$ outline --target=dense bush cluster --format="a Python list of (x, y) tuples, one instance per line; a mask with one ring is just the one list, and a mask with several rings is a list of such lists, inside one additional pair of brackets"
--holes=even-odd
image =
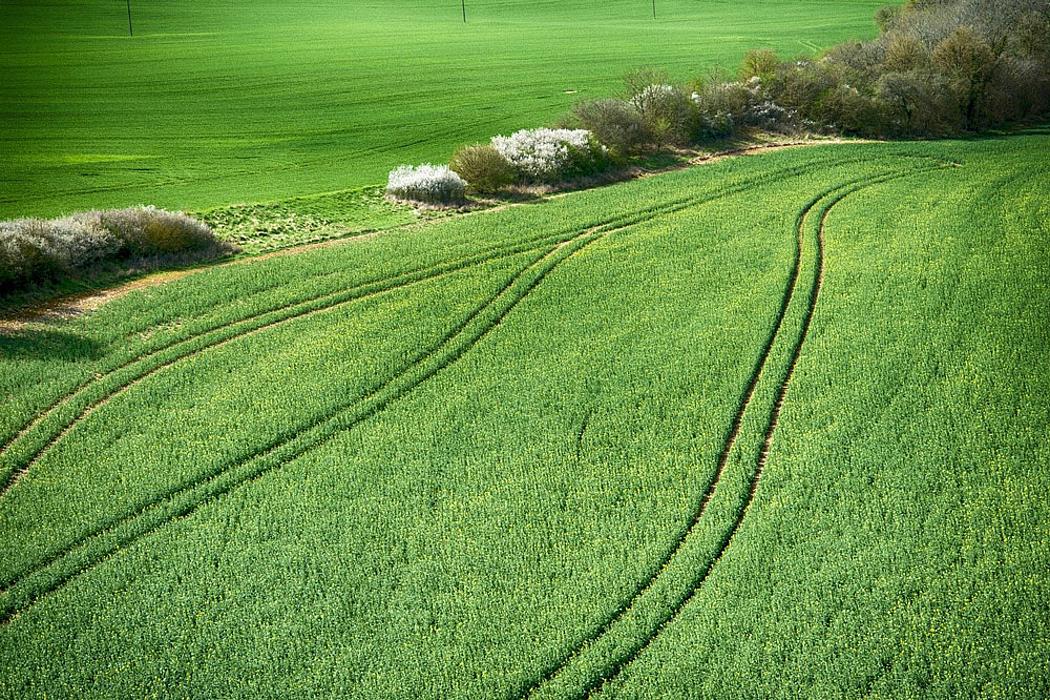
[(458, 174), (445, 165), (432, 165), (428, 163), (419, 166), (403, 165), (390, 172), (388, 177), (387, 192), (399, 198), (431, 203), (446, 204), (463, 201), (465, 195), (466, 183)]
[(474, 192), (483, 193), (495, 193), (515, 182), (518, 178), (518, 174), (512, 164), (498, 151), (488, 143), (461, 147), (453, 156), (450, 162), (451, 169), (465, 179)]
[(74, 274), (89, 272), (98, 267), (122, 261), (137, 264), (187, 261), (218, 256), (234, 251), (233, 247), (219, 240), (208, 226), (184, 214), (171, 212), (150, 206), (113, 210), (84, 212), (61, 218), (48, 220), (30, 218), (0, 222), (0, 289), (12, 289), (24, 287), (32, 283), (50, 281)]
[(387, 191), (399, 198), (423, 202), (447, 204), (462, 201), (468, 183), (472, 191), (479, 193), (495, 193), (515, 183), (527, 185), (560, 183), (596, 174), (608, 168), (613, 163), (608, 148), (587, 129), (563, 129), (539, 128), (519, 130), (509, 136), (495, 135), (490, 143), (462, 147), (453, 155), (450, 166), (402, 166), (390, 173)]
[[(491, 139), (491, 145), (464, 146), (437, 180), (453, 185), (461, 175), (476, 193), (494, 193), (513, 184), (561, 183), (596, 174), (635, 154), (728, 138), (746, 130), (786, 133), (833, 133), (877, 137), (942, 136), (997, 126), (1043, 114), (1050, 110), (1050, 0), (909, 0), (903, 6), (886, 6), (875, 14), (880, 33), (876, 40), (839, 44), (820, 57), (783, 61), (768, 49), (748, 52), (737, 76), (712, 75), (684, 87), (673, 84), (664, 73), (646, 68), (626, 75), (624, 96), (579, 102), (557, 128), (527, 129)], [(428, 180), (426, 186), (401, 187), (399, 196), (430, 202), (458, 201), (463, 189), (450, 194)], [(396, 180), (422, 176), (406, 166), (391, 173), (391, 193)]]
[(518, 130), (509, 136), (496, 136), (491, 139), (492, 147), (514, 167), (524, 182), (545, 183), (563, 181), (601, 171), (608, 159), (606, 149), (587, 129), (560, 129), (539, 128)]
[(1046, 113), (1050, 106), (1050, 0), (912, 0), (904, 5), (884, 8), (875, 17), (882, 31), (876, 40), (838, 45), (817, 59), (781, 61), (771, 50), (751, 51), (745, 58), (737, 80), (717, 76), (697, 81), (688, 95), (657, 72), (642, 70), (627, 76), (627, 99), (582, 103), (574, 109), (575, 118), (620, 152), (724, 138), (746, 127), (777, 132), (831, 132), (868, 136), (938, 136), (983, 129)]
[(743, 78), (758, 78), (766, 98), (809, 123), (845, 133), (876, 136), (936, 136), (983, 129), (1045, 113), (1050, 107), (1050, 0), (912, 0), (901, 7), (886, 7), (876, 16), (882, 32), (876, 40), (838, 45), (819, 59), (783, 62), (771, 60), (769, 52), (752, 53), (744, 63)]

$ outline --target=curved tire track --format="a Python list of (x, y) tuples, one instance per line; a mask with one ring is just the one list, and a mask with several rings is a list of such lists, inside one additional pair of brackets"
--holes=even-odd
[[(760, 182), (782, 178), (786, 174), (799, 174), (823, 164), (790, 168), (725, 189), (716, 194), (681, 199), (615, 217), (602, 224), (585, 229), (555, 244), (553, 248), (536, 258), (498, 292), (446, 335), (438, 345), (419, 355), (407, 366), (379, 386), (337, 410), (335, 415), (320, 416), (313, 424), (286, 432), (263, 448), (219, 468), (190, 483), (158, 496), (129, 513), (111, 520), (0, 585), (0, 623), (5, 624), (46, 595), (57, 590), (76, 577), (95, 567), (168, 522), (190, 515), (203, 505), (321, 445), (338, 432), (349, 429), (380, 411), (459, 358), (491, 330), (558, 264), (599, 238), (660, 216), (671, 214), (747, 190)], [(443, 362), (391, 396), (382, 399), (381, 394), (418, 365), (435, 355), (514, 285), (527, 270), (562, 248), (577, 244), (582, 239), (583, 243), (563, 259), (545, 268), (494, 321)], [(346, 413), (370, 401), (373, 405), (348, 422)], [(92, 542), (111, 539), (110, 545), (93, 548), (103, 550), (100, 555), (91, 556)], [(309, 433), (323, 428), (328, 423), (330, 432), (319, 439), (309, 437)], [(152, 523), (136, 523), (155, 512)], [(265, 463), (253, 470), (250, 465), (257, 460)], [(47, 571), (54, 568), (63, 569), (51, 577)]]
[[(558, 245), (532, 260), (437, 344), (418, 356), (387, 380), (333, 416), (323, 416), (312, 424), (273, 441), (264, 448), (231, 465), (222, 467), (204, 478), (167, 494), (162, 498), (80, 540), (9, 585), (0, 595), (5, 597), (0, 615), (0, 623), (7, 622), (45, 596), (127, 548), (136, 541), (172, 521), (190, 515), (201, 507), (238, 487), (253, 481), (321, 445), (337, 434), (353, 427), (379, 412), (457, 360), (494, 328), (559, 264), (605, 234), (591, 233)], [(61, 568), (65, 560), (72, 565), (34, 587), (34, 579), (46, 577), (50, 568)], [(496, 307), (498, 311), (490, 318), (485, 318), (486, 311)], [(93, 542), (102, 542), (95, 552), (90, 551)], [(79, 549), (85, 562), (74, 561)], [(27, 586), (32, 590), (20, 593), (19, 589)], [(530, 269), (535, 273), (527, 280)]]
[[(640, 217), (664, 215), (711, 200), (711, 196), (702, 195), (678, 199), (605, 219), (582, 228), (567, 229), (556, 233), (530, 237), (516, 243), (494, 247), (477, 254), (359, 283), (347, 289), (315, 295), (232, 321), (222, 322), (189, 336), (172, 340), (103, 372), (93, 375), (53, 402), (0, 446), (0, 467), (6, 475), (0, 489), (1, 499), (60, 441), (82, 421), (115, 397), (155, 374), (206, 351), (222, 347), (236, 340), (375, 295), (439, 277), (475, 265), (539, 249), (601, 227), (624, 225), (640, 221)], [(724, 190), (717, 197), (737, 193), (761, 182), (803, 172), (807, 167), (795, 167), (782, 170)], [(11, 456), (11, 452), (30, 440), (39, 427), (41, 432), (36, 445), (24, 449), (25, 454)], [(63, 419), (54, 417), (69, 406), (71, 415)], [(58, 424), (49, 430), (40, 426), (51, 420)]]
[(785, 397), (810, 327), (823, 282), (824, 268), (823, 257), (825, 224), (832, 208), (854, 192), (881, 183), (935, 169), (925, 168), (912, 171), (865, 178), (828, 189), (809, 201), (796, 217), (796, 237), (795, 260), (770, 334), (761, 352), (746, 386), (727, 434), (715, 471), (703, 492), (688, 524), (679, 534), (652, 574), (637, 587), (630, 598), (608, 616), (587, 636), (516, 696), (531, 697), (540, 691), (592, 645), (610, 632), (617, 623), (624, 619), (653, 586), (685, 545), (687, 536), (697, 528), (721, 480), (739, 434), (743, 420), (776, 342), (795, 291), (802, 266), (802, 248), (807, 220), (818, 204), (827, 199), (820, 211), (817, 229), (815, 269), (806, 306), (785, 373), (778, 385), (763, 435), (761, 448), (742, 503), (738, 506), (729, 529), (724, 533), (713, 556), (653, 629), (640, 642), (622, 652), (603, 673), (582, 688), (581, 697), (590, 697), (614, 678), (655, 640), (695, 596), (727, 549), (753, 502), (761, 475), (764, 470)]
[[(0, 449), (0, 456), (12, 462), (4, 467), (9, 474), (0, 489), (0, 497), (6, 494), (48, 450), (89, 414), (119, 394), (158, 372), (209, 350), (219, 348), (233, 341), (372, 296), (441, 277), (468, 267), (531, 251), (578, 231), (554, 234), (495, 249), (491, 251), (360, 283), (346, 289), (312, 296), (236, 320), (217, 324), (193, 335), (172, 340), (140, 356), (133, 357), (110, 369), (92, 376), (52, 403), (17, 432)], [(75, 415), (37, 449), (21, 459), (10, 460), (10, 451), (41, 424), (78, 399), (82, 399)], [(109, 389), (104, 388), (105, 383), (126, 370), (131, 376)], [(101, 396), (84, 401), (84, 395), (101, 386)], [(130, 369), (140, 363), (145, 366)]]
[[(651, 220), (654, 216), (648, 208), (644, 213), (618, 217), (615, 224), (592, 227), (556, 244), (530, 262), (435, 345), (418, 355), (386, 381), (329, 415), (322, 416), (309, 425), (292, 430), (232, 464), (224, 465), (188, 484), (169, 491), (78, 539), (4, 584), (0, 593), (0, 624), (5, 624), (45, 596), (56, 591), (81, 574), (89, 571), (165, 524), (189, 515), (229, 491), (252, 481), (321, 445), (338, 433), (350, 429), (379, 412), (460, 358), (502, 321), (555, 267), (587, 246), (611, 233)], [(679, 200), (671, 206), (661, 206), (658, 215), (666, 215), (721, 198), (724, 192), (717, 195)], [(505, 295), (510, 299), (494, 318), (473, 331), (468, 328)], [(512, 290), (532, 267), (538, 271), (516, 297)], [(466, 341), (459, 346), (451, 345), (458, 336), (466, 336)], [(411, 376), (412, 369), (421, 368), (419, 376)], [(570, 251), (559, 259), (556, 254), (562, 250)], [(743, 191), (754, 184), (749, 183), (736, 189)]]

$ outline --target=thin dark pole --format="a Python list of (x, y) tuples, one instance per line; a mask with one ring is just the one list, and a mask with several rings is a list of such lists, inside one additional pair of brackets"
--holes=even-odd
[(656, 1), (652, 0), (652, 7), (653, 19), (656, 19)]
[(461, 0), (462, 16), (464, 24), (465, 23), (467, 22), (465, 6), (465, 0)]
[(130, 0), (127, 0), (127, 8), (129, 31), (129, 36), (133, 36), (132, 16), (131, 9)]

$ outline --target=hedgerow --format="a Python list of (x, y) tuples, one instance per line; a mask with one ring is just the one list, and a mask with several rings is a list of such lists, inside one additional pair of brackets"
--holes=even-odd
[(768, 52), (745, 59), (743, 74), (761, 75), (763, 90), (769, 98), (808, 121), (845, 133), (872, 136), (934, 136), (985, 129), (1045, 113), (1050, 107), (1050, 4), (1047, 0), (913, 0), (902, 7), (879, 12), (880, 36), (871, 41), (840, 44), (814, 60), (782, 61), (772, 67)]
[(473, 191), (480, 193), (495, 193), (514, 183), (518, 177), (514, 167), (502, 154), (489, 144), (478, 144), (460, 148), (453, 156), (450, 162), (451, 169), (465, 180)]
[(495, 135), (490, 142), (495, 150), (514, 166), (524, 181), (534, 183), (552, 183), (597, 173), (609, 166), (608, 149), (597, 140), (591, 132), (585, 129), (560, 129), (538, 128), (518, 130), (509, 136)]
[(402, 199), (429, 203), (446, 204), (461, 202), (465, 197), (466, 182), (446, 165), (434, 165), (427, 163), (417, 166), (403, 165), (390, 172), (386, 189), (388, 193)]
[(233, 252), (236, 248), (216, 238), (209, 226), (184, 214), (147, 206), (112, 210), (84, 212), (49, 220), (29, 218), (0, 222), (0, 289), (17, 289), (70, 276), (91, 273), (103, 266), (126, 263), (139, 267), (211, 258)]

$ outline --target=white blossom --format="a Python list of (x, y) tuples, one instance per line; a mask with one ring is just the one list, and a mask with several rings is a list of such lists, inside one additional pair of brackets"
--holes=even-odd
[(387, 192), (401, 198), (429, 202), (453, 202), (463, 199), (466, 182), (446, 165), (434, 165), (428, 163), (417, 166), (403, 165), (390, 172), (388, 177)]
[(590, 131), (583, 129), (560, 129), (539, 128), (518, 130), (509, 136), (495, 135), (491, 140), (492, 146), (505, 158), (528, 178), (539, 180), (553, 180), (562, 176), (573, 164), (574, 160), (582, 154), (589, 154), (596, 148), (601, 151), (605, 150), (603, 146), (596, 146)]

